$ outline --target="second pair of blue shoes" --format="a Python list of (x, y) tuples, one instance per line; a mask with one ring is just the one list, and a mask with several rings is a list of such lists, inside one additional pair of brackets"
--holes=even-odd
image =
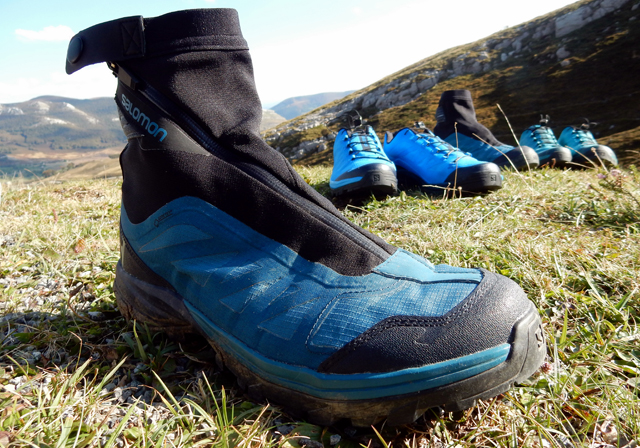
[(547, 164), (553, 167), (564, 167), (571, 166), (589, 168), (603, 166), (607, 168), (617, 166), (618, 160), (613, 150), (607, 146), (598, 144), (590, 130), (591, 123), (587, 120), (582, 125), (565, 127), (558, 140), (549, 124), (550, 119), (549, 115), (541, 115), (540, 123), (527, 128), (523, 133), (520, 139), (520, 144), (528, 146), (534, 149), (539, 157), (541, 166)]
[(453, 191), (468, 194), (481, 194), (500, 189), (502, 185), (502, 178), (499, 167), (495, 164), (478, 160), (448, 144), (436, 136), (421, 123), (416, 123), (416, 129), (405, 128), (394, 134), (387, 131), (383, 148), (372, 126), (365, 126), (357, 119), (356, 126), (351, 129), (341, 129), (336, 138), (333, 151), (334, 164), (330, 182), (332, 193), (337, 196), (347, 194), (354, 197), (374, 195), (379, 196), (397, 193), (398, 184), (408, 188), (415, 187), (434, 192)]

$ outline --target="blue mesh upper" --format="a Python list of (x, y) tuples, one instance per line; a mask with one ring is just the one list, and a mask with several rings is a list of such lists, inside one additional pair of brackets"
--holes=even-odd
[(547, 126), (533, 125), (525, 130), (522, 134), (519, 142), (521, 146), (527, 146), (533, 149), (538, 154), (541, 164), (548, 162), (553, 153), (558, 150), (561, 146), (555, 136), (551, 128)]
[(444, 140), (451, 145), (471, 154), (476, 159), (491, 162), (515, 149), (513, 146), (505, 145), (493, 146), (476, 139), (460, 133), (456, 134), (455, 133), (446, 137)]
[(432, 185), (443, 184), (451, 173), (458, 169), (485, 163), (453, 147), (426, 129), (418, 134), (411, 129), (405, 128), (397, 133), (390, 142), (385, 140), (384, 147), (385, 152), (396, 165), (404, 168), (421, 177), (425, 183)]
[(347, 179), (338, 179), (343, 175), (369, 164), (383, 164), (389, 166), (395, 171), (395, 166), (388, 158), (384, 151), (375, 131), (369, 126), (358, 129), (352, 132), (345, 129), (341, 129), (336, 137), (333, 150), (334, 162), (333, 168), (330, 180), (330, 188), (336, 188), (359, 181), (363, 177), (351, 177)]
[(135, 225), (129, 222), (124, 207), (122, 211), (122, 227), (131, 247), (151, 269), (170, 283), (192, 308), (251, 349), (279, 362), (315, 368), (328, 356), (383, 319), (398, 315), (438, 317), (450, 311), (474, 290), (483, 277), (479, 270), (434, 266), (425, 260), (400, 249), (368, 275), (357, 277), (343, 276), (321, 264), (307, 261), (288, 248), (260, 234), (206, 202), (192, 197), (183, 197), (168, 204), (142, 223)]

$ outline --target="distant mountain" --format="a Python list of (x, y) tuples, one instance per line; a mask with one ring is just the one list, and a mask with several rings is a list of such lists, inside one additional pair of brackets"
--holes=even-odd
[(91, 150), (123, 145), (126, 141), (121, 129), (113, 98), (101, 98), (82, 100), (51, 96), (43, 96), (25, 102), (0, 105), (0, 153), (8, 154), (23, 150), (47, 149), (52, 150)]
[(272, 128), (285, 121), (287, 119), (280, 115), (273, 110), (267, 109), (262, 111), (262, 119), (260, 129), (260, 131), (265, 131)]
[(288, 98), (270, 109), (288, 120), (313, 110), (328, 103), (342, 98), (355, 91), (352, 90), (344, 92), (332, 92)]
[(42, 96), (25, 102), (0, 105), (0, 172), (11, 174), (22, 170), (26, 175), (33, 174), (40, 175), (62, 167), (71, 166), (93, 160), (98, 160), (116, 156), (126, 142), (119, 121), (115, 104), (112, 98), (100, 98), (83, 100), (51, 96)]
[[(105, 163), (118, 165), (114, 159), (127, 142), (121, 128), (113, 98), (99, 98), (83, 100), (52, 96), (42, 96), (24, 102), (7, 104), (0, 104), (0, 173), (10, 174), (20, 171), (27, 175), (34, 173), (38, 175), (46, 174), (64, 167), (95, 162), (97, 167)], [(264, 110), (263, 115), (262, 130), (267, 130), (287, 120), (272, 110)]]

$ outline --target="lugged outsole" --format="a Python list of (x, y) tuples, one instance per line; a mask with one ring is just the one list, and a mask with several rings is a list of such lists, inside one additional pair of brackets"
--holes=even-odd
[[(458, 411), (474, 406), (478, 400), (492, 398), (506, 391), (516, 383), (524, 381), (534, 373), (542, 362), (546, 353), (540, 318), (532, 303), (529, 308), (514, 326), (511, 335), (511, 351), (506, 360), (498, 366), (466, 379), (435, 388), (414, 393), (367, 400), (344, 400), (319, 398), (266, 381), (234, 358), (231, 354), (224, 351), (216, 341), (207, 338), (216, 353), (216, 359), (220, 367), (225, 367), (236, 376), (239, 387), (253, 400), (264, 402), (268, 401), (280, 406), (292, 416), (320, 425), (332, 425), (344, 421), (359, 427), (368, 426), (386, 420), (389, 425), (409, 424), (415, 421), (428, 409), (439, 406), (448, 411)], [(198, 326), (182, 300), (174, 291), (147, 283), (127, 273), (118, 262), (114, 289), (119, 309), (127, 320), (137, 320), (147, 323), (151, 329), (165, 332), (172, 337), (183, 338), (192, 333), (199, 333), (206, 337), (207, 333)]]
[(484, 172), (478, 172), (466, 178), (440, 184), (427, 185), (424, 180), (414, 173), (408, 170), (398, 166), (398, 179), (399, 185), (403, 188), (416, 188), (426, 193), (436, 195), (442, 195), (443, 193), (460, 194), (468, 196), (472, 196), (485, 194), (502, 189), (502, 179), (499, 171), (487, 170)]

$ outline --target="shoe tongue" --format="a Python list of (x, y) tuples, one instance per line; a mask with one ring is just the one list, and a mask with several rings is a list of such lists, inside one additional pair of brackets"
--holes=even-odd
[(370, 135), (373, 133), (372, 127), (368, 125), (366, 126), (361, 126), (357, 127), (352, 131), (352, 135), (361, 135), (365, 136)]

